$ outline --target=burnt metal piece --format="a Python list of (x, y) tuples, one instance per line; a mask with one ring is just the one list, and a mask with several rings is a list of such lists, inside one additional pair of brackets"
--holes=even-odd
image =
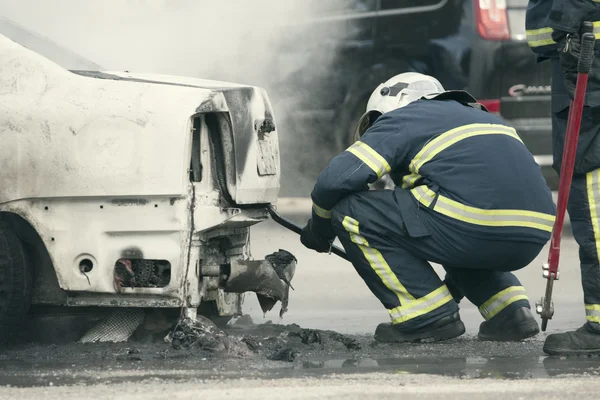
[(299, 354), (298, 352), (289, 347), (285, 347), (281, 348), (277, 348), (274, 352), (267, 356), (267, 359), (274, 361), (283, 361), (292, 362), (296, 359)]
[(296, 336), (300, 338), (303, 344), (308, 344), (317, 343), (322, 344), (323, 342), (320, 332), (316, 330), (310, 329), (302, 329), (298, 332), (290, 332), (289, 336)]
[(287, 267), (293, 262), (298, 262), (294, 255), (287, 251), (279, 248), (279, 251), (271, 254), (265, 257), (266, 260), (270, 262), (280, 279), (287, 283), (293, 291), (294, 289), (290, 281), (291, 278), (287, 276)]
[(255, 292), (262, 310), (265, 313), (271, 310), (278, 301), (281, 301), (282, 305), (280, 312), (281, 317), (287, 310), (289, 295), (290, 283), (295, 273), (296, 259), (291, 253), (284, 251), (280, 251), (267, 256), (267, 260), (235, 260), (228, 264), (223, 266), (223, 270), (228, 270), (227, 278), (222, 283), (225, 292), (236, 293)]
[(169, 262), (164, 260), (130, 259), (122, 258), (116, 261), (114, 272), (114, 281), (116, 290), (119, 291), (122, 287), (138, 288), (142, 287), (147, 288), (160, 288), (165, 287), (169, 284), (171, 277), (171, 266)]

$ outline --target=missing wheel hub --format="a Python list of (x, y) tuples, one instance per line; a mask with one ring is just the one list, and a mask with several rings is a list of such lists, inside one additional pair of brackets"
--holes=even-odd
[(171, 265), (168, 261), (164, 260), (132, 259), (126, 259), (122, 258), (116, 262), (114, 270), (114, 281), (116, 289), (119, 290), (122, 288), (162, 288), (167, 286), (171, 279)]

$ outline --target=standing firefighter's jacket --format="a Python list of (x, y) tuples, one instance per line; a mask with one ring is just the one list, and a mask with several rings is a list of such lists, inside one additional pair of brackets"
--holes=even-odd
[(574, 89), (577, 78), (577, 59), (568, 55), (569, 51), (575, 51), (575, 46), (569, 45), (567, 35), (572, 36), (571, 43), (580, 41), (579, 32), (584, 21), (593, 22), (595, 41), (595, 54), (588, 80), (581, 126), (574, 169), (575, 176), (587, 173), (600, 167), (600, 135), (598, 135), (600, 124), (600, 0), (530, 0), (526, 11), (526, 27), (528, 44), (537, 57), (538, 62), (550, 60), (552, 71), (552, 84), (553, 152), (553, 168), (559, 172), (562, 161), (563, 146), (565, 141), (566, 126), (570, 104), (574, 97)]
[[(529, 0), (526, 16), (526, 32), (529, 45), (538, 56), (539, 61), (558, 57), (557, 50), (557, 34), (578, 32), (583, 21), (594, 21), (594, 32), (598, 40), (600, 32), (600, 1), (594, 0)], [(597, 40), (596, 49), (600, 48)]]
[(369, 190), (369, 185), (388, 173), (397, 185), (396, 196), (410, 196), (412, 201), (397, 201), (406, 226), (398, 229), (404, 229), (413, 237), (423, 236), (422, 227), (415, 218), (414, 207), (426, 208), (440, 223), (449, 224), (465, 235), (501, 240), (507, 237), (517, 240), (545, 243), (549, 240), (554, 222), (555, 208), (550, 191), (535, 160), (514, 129), (504, 124), (501, 119), (469, 104), (477, 102), (467, 92), (447, 92), (427, 99), (423, 98), (399, 109), (382, 114), (356, 143), (334, 158), (319, 176), (312, 193), (313, 207), (312, 217), (316, 231), (329, 239), (333, 236), (330, 222), (334, 206), (343, 198), (355, 192)]

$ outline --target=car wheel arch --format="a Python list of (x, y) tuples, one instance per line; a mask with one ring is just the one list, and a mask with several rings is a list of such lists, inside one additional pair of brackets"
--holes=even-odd
[(28, 217), (17, 212), (7, 211), (0, 211), (0, 224), (3, 224), (11, 229), (24, 246), (26, 253), (28, 263), (30, 267), (32, 286), (32, 302), (40, 301), (45, 303), (62, 304), (66, 303), (66, 292), (60, 288), (57, 274), (54, 263), (46, 245), (40, 234), (36, 228), (34, 222), (30, 221)]

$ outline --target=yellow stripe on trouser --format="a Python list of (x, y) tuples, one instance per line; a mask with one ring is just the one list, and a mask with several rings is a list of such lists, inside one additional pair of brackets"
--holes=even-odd
[[(598, 261), (600, 264), (600, 225), (598, 208), (600, 207), (600, 169), (586, 173), (586, 185), (590, 215), (590, 219), (591, 219)], [(590, 322), (600, 323), (600, 305), (588, 304), (585, 305), (586, 313), (586, 319)]]
[[(441, 195), (437, 195), (437, 200), (433, 210), (447, 216), (467, 223), (484, 226), (507, 227), (525, 227), (538, 229), (551, 232), (555, 221), (555, 216), (548, 214), (525, 210), (507, 209), (482, 209), (465, 205)], [(426, 186), (422, 185), (411, 190), (412, 194), (419, 202), (427, 207), (431, 205), (436, 198), (436, 193)]]
[(399, 324), (430, 312), (441, 307), (453, 299), (453, 298), (446, 285), (442, 285), (442, 286), (423, 297), (396, 308), (389, 311), (393, 324)]
[(588, 322), (591, 322), (600, 323), (600, 304), (587, 304), (585, 305), (586, 313), (586, 317)]
[(377, 174), (378, 178), (380, 178), (390, 172), (391, 169), (387, 161), (378, 153), (369, 146), (363, 142), (358, 141), (351, 145), (347, 150), (358, 158), (370, 168)]
[(376, 273), (388, 289), (396, 294), (401, 305), (415, 299), (400, 282), (379, 251), (371, 247), (366, 239), (359, 234), (359, 222), (351, 217), (346, 216), (342, 223), (345, 230), (349, 232), (351, 241), (359, 247), (372, 268)]
[(482, 316), (487, 320), (489, 320), (511, 304), (519, 300), (528, 300), (525, 290), (522, 286), (512, 286), (501, 291), (493, 296), (479, 307), (479, 310)]
[(383, 282), (386, 287), (397, 295), (401, 305), (388, 311), (392, 320), (392, 324), (398, 324), (428, 313), (442, 306), (452, 300), (452, 296), (446, 286), (444, 285), (423, 297), (416, 300), (400, 282), (387, 263), (379, 251), (370, 247), (368, 241), (359, 233), (359, 222), (347, 215), (342, 222), (345, 230), (349, 233), (351, 241), (359, 247), (372, 268)]
[(598, 261), (600, 264), (600, 226), (598, 216), (598, 208), (600, 205), (600, 169), (586, 173), (586, 185), (590, 215), (594, 236)]
[(330, 210), (323, 209), (313, 202), (313, 209), (318, 216), (325, 219), (331, 219), (332, 217), (332, 211)]

